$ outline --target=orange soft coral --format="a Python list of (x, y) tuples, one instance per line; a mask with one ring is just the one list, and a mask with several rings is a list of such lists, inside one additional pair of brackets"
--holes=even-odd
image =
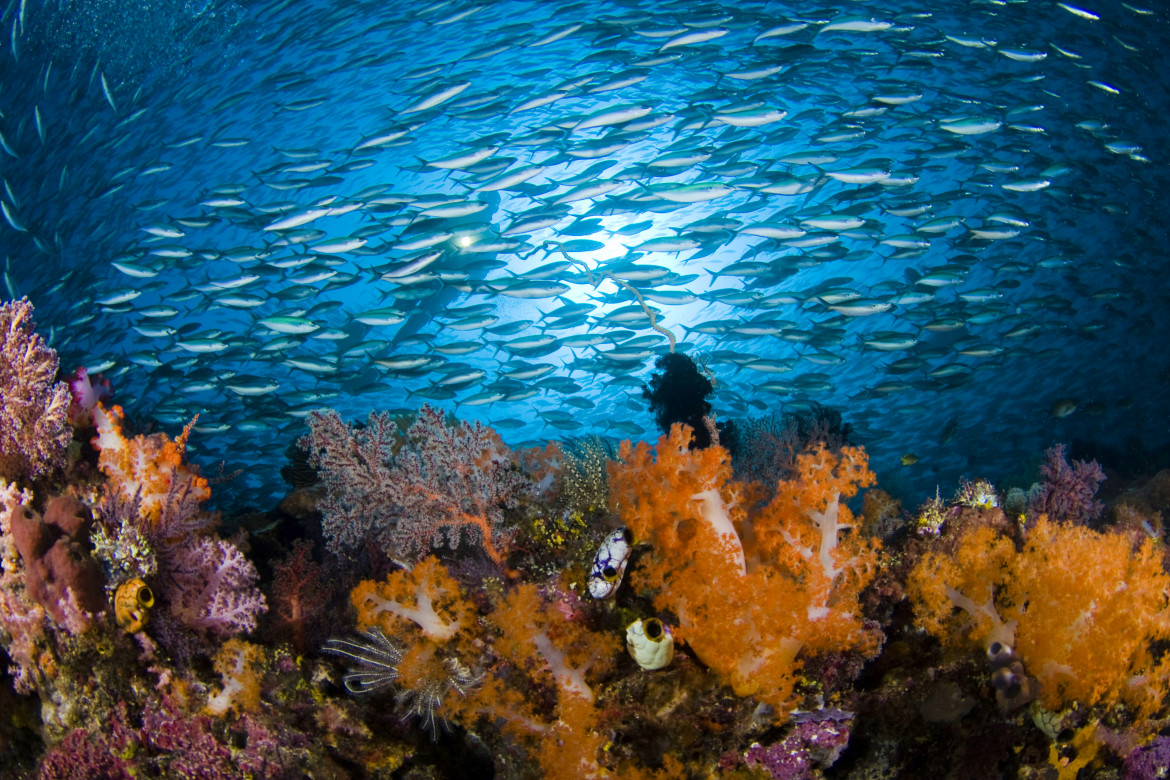
[[(1085, 705), (1124, 702), (1146, 717), (1159, 708), (1170, 688), (1170, 662), (1155, 660), (1152, 644), (1170, 639), (1170, 606), (1167, 601), (1170, 578), (1161, 567), (1161, 553), (1148, 538), (1136, 551), (1123, 533), (1099, 533), (1080, 526), (1053, 523), (1042, 517), (1029, 532), (1022, 551), (984, 526), (967, 532), (953, 555), (927, 554), (911, 575), (908, 589), (924, 627), (951, 644), (971, 638), (986, 645), (997, 638), (1012, 645), (1027, 671), (1041, 683), (1041, 698), (1048, 709), (1061, 709), (1075, 700)], [(950, 616), (955, 606), (964, 607), (966, 620), (962, 626)]]
[(854, 528), (854, 516), (841, 500), (856, 495), (859, 489), (875, 483), (864, 449), (844, 445), (839, 452), (831, 452), (821, 443), (812, 449), (796, 457), (797, 478), (778, 482), (774, 499), (751, 520), (751, 535), (745, 534), (754, 558), (782, 569), (805, 585), (809, 599), (806, 608), (810, 629), (801, 635), (807, 653), (856, 648), (867, 654), (877, 651), (877, 637), (863, 631), (858, 609), (861, 592), (876, 576), (878, 540), (861, 536)]
[[(471, 716), (474, 707), (463, 697), (481, 680), (476, 668), (480, 661), (481, 649), (474, 644), (477, 618), (474, 606), (464, 598), (458, 583), (432, 555), (409, 570), (393, 571), (383, 582), (363, 581), (351, 593), (351, 601), (357, 609), (359, 629), (380, 631), (389, 654), (394, 660), (394, 668), (379, 670), (400, 684), (398, 700), (408, 706), (410, 713), (420, 716), (423, 726), (436, 735), (440, 721), (451, 719), (463, 720)], [(343, 650), (341, 654), (356, 657)]]
[[(996, 600), (1012, 577), (1011, 568), (1017, 555), (1013, 543), (989, 526), (976, 526), (966, 534), (952, 556), (935, 552), (925, 555), (908, 577), (907, 588), (915, 604), (920, 625), (935, 636), (956, 638), (962, 635), (986, 648), (998, 641), (1011, 647), (1015, 646), (1015, 623), (1005, 622), (996, 608)], [(958, 615), (954, 613), (955, 607), (961, 607), (964, 611)]]
[(184, 463), (185, 446), (194, 420), (184, 428), (183, 433), (173, 440), (161, 433), (127, 439), (122, 434), (123, 411), (117, 405), (107, 410), (99, 403), (92, 413), (98, 434), (93, 440), (94, 446), (100, 450), (99, 466), (109, 479), (111, 488), (119, 493), (124, 500), (132, 501), (137, 494), (141, 502), (139, 514), (146, 529), (151, 531), (166, 530), (158, 528), (170, 496), (183, 492), (186, 499), (198, 504), (211, 496), (207, 481)]
[(672, 561), (693, 556), (692, 565), (713, 576), (730, 568), (742, 574), (745, 570), (744, 550), (734, 525), (742, 518), (743, 508), (723, 502), (721, 491), (731, 476), (730, 455), (723, 447), (689, 450), (691, 431), (677, 423), (667, 436), (661, 437), (653, 451), (645, 441), (633, 446), (628, 440), (622, 443), (618, 461), (609, 463), (611, 503), (639, 542), (648, 542), (654, 546), (656, 556), (645, 568), (651, 586), (659, 588), (676, 578)]
[(444, 643), (453, 639), (460, 631), (473, 627), (475, 623), (474, 608), (463, 596), (459, 585), (436, 558), (432, 555), (409, 570), (399, 570), (391, 573), (384, 582), (363, 581), (351, 592), (351, 600), (358, 611), (360, 628), (364, 630), (377, 626), (388, 636), (413, 641), (419, 632), (433, 642)]
[(237, 713), (258, 711), (260, 707), (263, 676), (264, 650), (260, 646), (238, 639), (231, 639), (224, 643), (214, 658), (214, 670), (222, 676), (223, 688), (209, 699), (206, 709), (211, 715), (222, 715), (233, 709)]
[(552, 679), (561, 695), (571, 695), (579, 697), (590, 703), (594, 701), (594, 694), (586, 679), (587, 673), (605, 670), (620, 650), (618, 637), (590, 631), (578, 622), (567, 620), (564, 614), (541, 599), (536, 584), (524, 584), (515, 589), (492, 613), (490, 619), (503, 633), (496, 647), (504, 656), (521, 667), (534, 670), (537, 676)]
[(755, 695), (773, 705), (782, 718), (789, 708), (800, 651), (876, 650), (877, 639), (865, 631), (857, 611), (860, 591), (875, 576), (877, 544), (840, 533), (852, 525), (852, 517), (840, 501), (873, 481), (863, 450), (845, 447), (839, 456), (821, 447), (798, 458), (798, 477), (780, 484), (773, 500), (764, 509), (749, 515), (751, 487), (731, 481), (730, 457), (720, 446), (689, 450), (690, 430), (676, 424), (668, 436), (660, 438), (653, 454), (647, 444), (622, 445), (621, 460), (610, 464), (611, 497), (615, 510), (640, 541), (652, 548), (632, 575), (633, 585), (653, 592), (656, 606), (678, 616), (679, 634), (704, 663), (726, 678), (738, 695)]
[[(598, 713), (593, 703), (595, 696), (588, 678), (607, 670), (621, 649), (618, 637), (589, 630), (579, 622), (568, 620), (562, 612), (542, 598), (535, 584), (523, 584), (510, 593), (492, 613), (490, 619), (502, 632), (495, 649), (517, 668), (539, 680), (553, 682), (556, 706), (550, 723), (542, 724), (534, 711), (527, 712), (529, 730), (542, 734), (536, 753), (546, 778), (596, 778), (613, 776), (598, 764), (599, 753), (607, 740), (598, 723)], [(497, 713), (511, 717), (506, 710)]]

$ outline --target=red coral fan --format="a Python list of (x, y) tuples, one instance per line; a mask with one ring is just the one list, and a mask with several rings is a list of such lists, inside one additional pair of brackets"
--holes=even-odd
[(297, 652), (303, 653), (311, 646), (319, 645), (320, 633), (328, 619), (325, 610), (334, 599), (337, 588), (322, 566), (312, 559), (313, 544), (306, 540), (296, 540), (287, 557), (273, 566), (273, 580), (269, 595), (274, 619), (273, 631), (278, 638), (289, 641)]
[[(986, 647), (997, 641), (1014, 647), (1028, 674), (1039, 679), (1044, 706), (1057, 711), (1075, 700), (1084, 705), (1124, 702), (1145, 718), (1158, 709), (1170, 688), (1170, 658), (1157, 659), (1153, 644), (1170, 639), (1170, 608), (1166, 605), (1170, 578), (1161, 568), (1161, 552), (1149, 538), (1136, 551), (1128, 537), (1119, 533), (1099, 533), (1080, 526), (1053, 523), (1041, 516), (1020, 551), (990, 528), (978, 526), (964, 536), (953, 554), (928, 553), (910, 575), (908, 589), (923, 627), (952, 645), (973, 639)], [(952, 613), (957, 605), (966, 613), (956, 618)]]
[(388, 413), (371, 413), (364, 427), (353, 429), (333, 410), (313, 411), (308, 418), (310, 432), (299, 440), (298, 445), (310, 453), (309, 463), (317, 470), (327, 492), (319, 505), (322, 515), (322, 528), (329, 550), (336, 554), (372, 541), (381, 548), (388, 548), (397, 516), (396, 507), (385, 500), (384, 487), (391, 479), (389, 461), (399, 443), (398, 428)]
[(298, 444), (310, 452), (310, 464), (318, 469), (328, 491), (321, 505), (323, 529), (331, 551), (337, 553), (372, 540), (394, 559), (417, 563), (435, 546), (456, 547), (465, 536), (475, 539), (494, 560), (502, 562), (514, 532), (506, 522), (504, 510), (515, 507), (529, 482), (495, 432), (481, 424), (448, 423), (441, 412), (425, 405), (404, 435), (387, 413), (371, 413), (365, 429), (353, 430), (334, 411), (314, 412), (309, 418), (310, 432)]
[(797, 476), (778, 483), (771, 503), (754, 513), (747, 511), (758, 489), (732, 481), (729, 454), (720, 447), (689, 450), (690, 431), (678, 425), (658, 441), (654, 454), (646, 444), (623, 443), (619, 461), (610, 463), (611, 498), (614, 509), (638, 539), (652, 548), (630, 577), (635, 586), (652, 592), (655, 605), (678, 616), (679, 635), (704, 663), (726, 678), (738, 695), (755, 695), (774, 706), (781, 719), (788, 710), (801, 654), (846, 649), (868, 654), (875, 652), (881, 638), (866, 627), (859, 614), (859, 594), (875, 575), (878, 543), (847, 532), (853, 525), (851, 513), (841, 500), (873, 482), (863, 450), (845, 446), (838, 455), (821, 446), (797, 458)]
[(35, 478), (61, 463), (71, 436), (71, 429), (68, 423), (69, 391), (66, 383), (54, 381), (58, 368), (58, 356), (34, 330), (33, 308), (26, 298), (0, 305), (0, 478), (11, 480)]

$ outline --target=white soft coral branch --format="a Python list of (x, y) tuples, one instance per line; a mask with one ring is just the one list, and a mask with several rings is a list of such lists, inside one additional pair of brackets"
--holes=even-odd
[(987, 617), (991, 621), (992, 628), (985, 640), (985, 647), (989, 647), (997, 641), (1008, 647), (1014, 647), (1017, 621), (1013, 620), (1004, 623), (996, 611), (994, 603), (994, 589), (992, 589), (985, 603), (981, 605), (955, 588), (947, 586), (945, 592), (954, 605), (961, 608), (977, 619), (981, 616)]
[(810, 605), (808, 609), (809, 619), (814, 620), (827, 616), (830, 611), (827, 602), (836, 578), (854, 564), (855, 559), (850, 559), (839, 566), (834, 554), (839, 542), (838, 533), (851, 525), (839, 523), (840, 491), (834, 493), (823, 512), (814, 510), (804, 509), (804, 514), (812, 520), (819, 533), (820, 541), (817, 551), (802, 543), (798, 537), (787, 529), (780, 529), (783, 537), (805, 560), (817, 562), (825, 578), (823, 586), (816, 589), (823, 593), (823, 599), (820, 605)]
[(551, 672), (559, 689), (564, 692), (577, 695), (592, 703), (595, 699), (593, 692), (585, 680), (585, 675), (589, 668), (589, 664), (579, 667), (573, 667), (569, 665), (565, 654), (555, 646), (546, 633), (542, 632), (536, 632), (533, 637), (532, 641)]
[(430, 577), (419, 584), (415, 594), (415, 607), (408, 606), (396, 600), (384, 598), (376, 593), (371, 594), (367, 603), (373, 606), (373, 615), (385, 612), (414, 623), (433, 641), (441, 643), (452, 639), (463, 626), (457, 618), (442, 616), (435, 607), (435, 597), (444, 595)]
[(831, 584), (849, 565), (849, 561), (843, 566), (836, 566), (833, 553), (839, 543), (838, 534), (841, 530), (852, 526), (839, 523), (839, 505), (840, 493), (836, 492), (823, 513), (811, 510), (805, 512), (814, 522), (820, 534), (820, 545), (818, 559), (823, 572)]

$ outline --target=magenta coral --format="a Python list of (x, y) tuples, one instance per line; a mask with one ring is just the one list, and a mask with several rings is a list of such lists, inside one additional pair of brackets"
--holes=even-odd
[(94, 426), (93, 411), (98, 403), (113, 397), (112, 383), (100, 373), (91, 378), (86, 367), (79, 367), (67, 381), (71, 398), (67, 416), (74, 427), (90, 427)]
[(796, 716), (797, 724), (786, 738), (781, 741), (765, 746), (758, 743), (751, 745), (745, 755), (746, 764), (761, 765), (774, 780), (810, 780), (817, 775), (813, 767), (829, 768), (833, 765), (848, 744), (851, 727), (851, 714), (833, 709), (833, 711), (805, 713)]
[(442, 412), (424, 404), (412, 426), (403, 434), (386, 413), (371, 413), (364, 429), (351, 429), (332, 409), (310, 415), (310, 433), (299, 441), (310, 453), (310, 464), (318, 469), (328, 492), (321, 505), (324, 532), (330, 550), (337, 553), (372, 540), (391, 557), (416, 563), (432, 549), (445, 543), (454, 549), (469, 532), (494, 560), (501, 561), (512, 534), (505, 521), (504, 510), (516, 506), (520, 492), (530, 483), (492, 429), (463, 422), (448, 424)]
[(57, 355), (34, 330), (33, 308), (26, 298), (0, 305), (0, 477), (12, 480), (37, 477), (61, 463), (71, 436), (71, 429), (68, 424), (69, 392), (66, 383), (54, 381), (58, 367)]
[(1149, 745), (1135, 750), (1127, 757), (1124, 767), (1124, 780), (1157, 780), (1168, 777), (1167, 767), (1170, 767), (1170, 737), (1158, 736)]
[(1086, 524), (1098, 518), (1103, 510), (1103, 503), (1094, 499), (1097, 489), (1106, 476), (1100, 465), (1095, 461), (1075, 461), (1070, 465), (1066, 457), (1066, 445), (1058, 444), (1045, 451), (1045, 459), (1040, 468), (1041, 485), (1030, 496), (1027, 513), (1030, 520), (1034, 522), (1041, 514), (1046, 514), (1050, 520)]
[(94, 778), (105, 778), (109, 780), (131, 780), (136, 775), (130, 762), (118, 755), (103, 735), (95, 735), (82, 728), (76, 728), (42, 758), (38, 771), (38, 780), (90, 780)]

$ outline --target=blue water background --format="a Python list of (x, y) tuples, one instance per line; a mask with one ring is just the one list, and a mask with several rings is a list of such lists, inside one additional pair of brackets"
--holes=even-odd
[[(839, 156), (825, 171), (879, 162), (916, 183), (861, 191), (865, 185), (826, 181), (810, 195), (734, 196), (666, 211), (604, 215), (608, 231), (650, 218), (654, 225), (636, 236), (597, 234), (608, 246), (589, 265), (619, 256), (624, 248), (719, 212), (744, 221), (796, 221), (818, 212), (860, 214), (870, 232), (840, 236), (843, 259), (780, 246), (764, 249), (763, 258), (802, 254), (808, 267), (758, 290), (763, 294), (843, 285), (882, 299), (907, 291), (913, 278), (965, 255), (975, 256), (961, 283), (938, 288), (933, 300), (865, 317), (841, 317), (814, 300), (753, 310), (716, 304), (656, 305), (684, 348), (697, 356), (725, 350), (796, 361), (791, 373), (765, 374), (716, 357), (707, 363), (718, 384), (713, 404), (721, 419), (755, 417), (820, 403), (842, 410), (886, 487), (912, 503), (967, 476), (1026, 486), (1042, 449), (1058, 441), (1093, 442), (1108, 466), (1149, 469), (1170, 437), (1166, 233), (1167, 14), (1157, 6), (1094, 0), (1091, 7), (1051, 2), (657, 3), (150, 2), (14, 2), (0, 20), (4, 199), (24, 231), (0, 222), (7, 296), (28, 295), (64, 367), (104, 367), (129, 415), (175, 433), (198, 412), (192, 456), (210, 470), (221, 461), (245, 472), (217, 496), (223, 503), (265, 503), (285, 490), (278, 471), (310, 408), (327, 404), (356, 419), (372, 409), (416, 408), (445, 373), (390, 374), (372, 360), (427, 347), (392, 344), (401, 326), (360, 326), (356, 313), (393, 304), (393, 285), (376, 277), (401, 252), (341, 253), (333, 270), (359, 278), (340, 289), (320, 281), (302, 301), (276, 299), (298, 269), (273, 269), (266, 262), (305, 253), (305, 245), (273, 249), (265, 224), (327, 198), (355, 199), (373, 192), (468, 195), (460, 174), (421, 166), (491, 135), (518, 164), (556, 158), (557, 148), (516, 145), (511, 139), (618, 104), (650, 103), (661, 114), (751, 100), (788, 111), (784, 121), (759, 128), (679, 130), (682, 119), (665, 123), (609, 159), (608, 177), (656, 157), (681, 137), (701, 147), (748, 139), (739, 160), (762, 162), (809, 148)], [(561, 301), (448, 291), (422, 302), (421, 329), (439, 343), (480, 338), (483, 349), (447, 360), (486, 370), (486, 377), (433, 402), (470, 419), (523, 421), (500, 431), (512, 445), (594, 433), (627, 438), (615, 420), (658, 436), (635, 384), (650, 374), (649, 361), (598, 373), (594, 347), (515, 357), (495, 343), (541, 332), (541, 314), (569, 301), (595, 301), (597, 317), (632, 303), (618, 286), (574, 283)], [(309, 337), (289, 354), (259, 349), (277, 338), (256, 320), (327, 301), (342, 304), (313, 320), (375, 345), (341, 360), (338, 375), (320, 375), (282, 362), (288, 355), (336, 356), (337, 342)], [(834, 366), (809, 362), (812, 347), (776, 337), (724, 338), (684, 330), (709, 319), (783, 319), (810, 333), (838, 327)], [(710, 276), (766, 242), (741, 236), (703, 258), (655, 253), (641, 261), (699, 275), (686, 289), (751, 287), (752, 280)], [(509, 360), (549, 363), (581, 391), (530, 380), (531, 397), (482, 405), (455, 405), (496, 381)], [(499, 326), (527, 318), (537, 323), (513, 335), (440, 328), (442, 307), (493, 303)], [(665, 41), (639, 31), (702, 27), (709, 19), (730, 29), (720, 40), (679, 48), (680, 60), (638, 69)], [(881, 241), (940, 215), (961, 218), (968, 226), (935, 237), (922, 255), (898, 260)], [(230, 340), (223, 354), (196, 354), (133, 327), (160, 323)], [(240, 310), (213, 306), (217, 292), (195, 288), (249, 274), (261, 277), (240, 290), (269, 298), (262, 307)], [(502, 228), (537, 201), (506, 191), (469, 224)], [(965, 233), (1005, 210), (1030, 222), (1014, 239), (976, 240)], [(525, 261), (512, 254), (466, 257), (508, 263), (481, 275), (502, 279), (559, 258), (539, 251)], [(330, 240), (347, 236), (380, 218), (363, 209), (318, 221)], [(982, 115), (1004, 123), (996, 132), (963, 137), (941, 130), (940, 119)], [(400, 113), (441, 84), (472, 83), (445, 107), (409, 115)], [(878, 330), (919, 335), (909, 352), (868, 351), (860, 342)], [(816, 32), (844, 14), (889, 21), (893, 29), (872, 32)], [(223, 386), (235, 374), (280, 382), (271, 394), (243, 398)], [(587, 85), (548, 106), (508, 115), (518, 104), (576, 79)], [(161, 240), (142, 229), (205, 215), (213, 224)], [(363, 140), (416, 121), (406, 144), (353, 151)], [(922, 329), (934, 318), (984, 312), (987, 320), (949, 333)], [(864, 117), (877, 93), (909, 89), (923, 98)], [(789, 66), (774, 77), (739, 84), (719, 74), (782, 62)], [(554, 164), (532, 184), (563, 180), (597, 162), (586, 159)], [(624, 71), (647, 77), (620, 90), (590, 94), (587, 87)], [(1034, 193), (1005, 190), (1002, 183), (1048, 171), (1051, 185)], [(786, 21), (804, 19), (809, 28), (752, 45), (754, 36)], [(132, 278), (110, 265), (118, 259), (160, 267), (153, 279)], [(697, 168), (644, 182), (732, 181)], [(933, 208), (923, 217), (895, 217), (887, 207), (917, 200)], [(330, 167), (304, 175), (276, 172), (300, 160), (326, 160)], [(1000, 356), (959, 356), (956, 348), (976, 342), (1004, 348)], [(160, 244), (183, 246), (193, 255), (175, 260), (148, 254)], [(909, 355), (923, 359), (921, 369), (889, 375), (887, 366)], [(205, 207), (218, 192), (238, 192), (239, 208)], [(404, 228), (387, 226), (368, 246), (393, 245)], [(994, 287), (991, 303), (963, 302), (959, 293)], [(142, 310), (162, 303), (179, 311), (171, 318), (145, 319)], [(579, 22), (582, 28), (544, 47), (527, 45)], [(814, 166), (772, 164), (768, 170), (817, 177)], [(269, 186), (319, 175), (330, 179), (295, 190)], [(951, 363), (972, 369), (951, 379), (928, 374)], [(554, 238), (571, 220), (532, 235), (532, 246)], [(267, 258), (229, 260), (232, 250), (271, 250)], [(1046, 55), (1024, 63), (1002, 53), (1013, 48)], [(126, 304), (97, 303), (130, 289), (142, 293)], [(1019, 166), (1014, 175), (978, 167), (995, 160)], [(1055, 417), (1053, 404), (1073, 398), (1075, 412)], [(854, 137), (820, 144), (814, 139), (840, 129)], [(788, 391), (760, 391), (769, 380), (793, 384)], [(463, 259), (452, 253), (442, 265), (457, 272)], [(912, 468), (897, 463), (908, 451), (920, 459)], [(334, 174), (357, 159), (370, 166)], [(656, 335), (642, 322), (630, 336)]]

